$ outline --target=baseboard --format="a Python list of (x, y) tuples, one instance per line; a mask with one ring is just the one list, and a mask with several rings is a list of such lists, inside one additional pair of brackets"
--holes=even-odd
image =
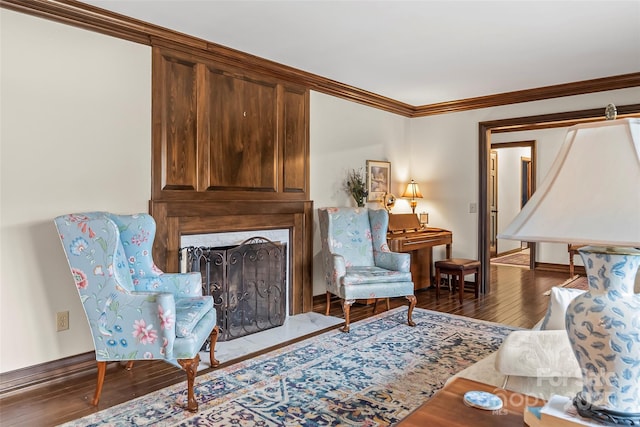
[(496, 254), (493, 258), (496, 258), (505, 256), (518, 253), (528, 248), (516, 248), (500, 253)]
[[(556, 272), (560, 272), (569, 274), (569, 266), (564, 264), (544, 263), (536, 262), (535, 267), (536, 270), (545, 271)], [(583, 266), (574, 266), (574, 274), (587, 275)]]
[(52, 361), (0, 374), (0, 397), (6, 397), (15, 393), (26, 391), (31, 388), (47, 383), (54, 383), (59, 381), (68, 380), (70, 376), (84, 374), (96, 368), (95, 351), (89, 352)]

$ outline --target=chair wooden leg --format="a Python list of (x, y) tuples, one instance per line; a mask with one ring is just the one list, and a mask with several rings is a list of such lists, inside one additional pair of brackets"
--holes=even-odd
[(408, 311), (408, 325), (410, 326), (414, 326), (416, 325), (414, 321), (412, 319), (412, 314), (414, 309), (416, 305), (417, 299), (414, 295), (409, 295), (405, 297), (409, 300), (410, 304)]
[[(379, 299), (380, 298), (376, 298), (374, 302), (373, 313), (374, 315), (376, 312), (377, 306)], [(389, 298), (385, 298), (386, 302), (386, 310), (389, 311), (390, 309), (390, 300)]]
[(101, 395), (101, 392), (104, 382), (106, 367), (107, 362), (103, 361), (97, 361), (97, 383), (93, 399), (91, 402), (92, 406), (97, 406)]
[(350, 309), (351, 305), (356, 301), (354, 300), (347, 300), (345, 299), (343, 303), (343, 308), (345, 319), (345, 325), (341, 328), (339, 329), (343, 332), (349, 332), (350, 326)]
[(195, 378), (197, 373), (197, 369), (200, 359), (198, 353), (194, 358), (190, 359), (178, 359), (178, 362), (186, 372), (187, 376), (187, 391), (188, 393), (187, 410), (191, 412), (198, 412), (198, 404), (195, 398), (194, 392), (194, 388)]
[(330, 305), (331, 293), (327, 291), (326, 294), (326, 310), (325, 315), (328, 316), (330, 312)]
[(210, 366), (212, 367), (216, 367), (220, 365), (220, 363), (215, 357), (215, 345), (216, 345), (219, 334), (219, 327), (216, 325), (211, 332), (210, 337), (210, 350), (209, 354), (210, 360)]
[(464, 272), (459, 272), (457, 278), (457, 282), (459, 289), (458, 288), (459, 296), (459, 302), (461, 303), (463, 302), (464, 286)]
[(440, 295), (440, 285), (441, 281), (440, 274), (440, 268), (436, 267), (435, 272), (435, 276), (436, 296), (436, 300), (438, 300)]

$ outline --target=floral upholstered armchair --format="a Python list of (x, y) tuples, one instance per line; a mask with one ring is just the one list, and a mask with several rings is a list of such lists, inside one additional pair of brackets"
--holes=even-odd
[(382, 209), (372, 210), (365, 208), (322, 208), (318, 211), (320, 226), (325, 277), (327, 289), (327, 301), (326, 316), (329, 312), (331, 293), (342, 299), (346, 325), (341, 329), (348, 333), (350, 324), (349, 315), (351, 305), (358, 299), (374, 299), (406, 296), (410, 303), (408, 314), (408, 324), (413, 327), (412, 312), (416, 303), (410, 269), (410, 254), (390, 252), (387, 244), (388, 212)]
[(216, 314), (211, 296), (202, 296), (201, 273), (163, 273), (154, 265), (151, 253), (156, 227), (154, 219), (149, 214), (127, 215), (116, 215), (105, 212), (91, 212), (59, 216), (54, 220), (92, 333), (98, 370), (97, 385), (92, 404), (98, 404), (105, 375), (106, 363), (110, 361), (128, 361), (126, 369), (131, 369), (134, 360), (160, 359), (183, 368), (187, 374), (187, 410), (195, 412), (198, 408), (193, 389), (199, 358), (198, 352), (207, 339), (211, 338), (210, 365), (216, 367), (219, 363), (214, 357), (214, 348), (217, 337)]

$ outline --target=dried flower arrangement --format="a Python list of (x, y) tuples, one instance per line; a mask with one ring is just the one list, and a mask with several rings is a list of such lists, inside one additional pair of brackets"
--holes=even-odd
[(347, 179), (345, 183), (345, 187), (348, 193), (353, 197), (356, 202), (358, 207), (364, 207), (365, 203), (368, 193), (365, 178), (364, 180), (362, 169), (353, 169), (347, 173)]

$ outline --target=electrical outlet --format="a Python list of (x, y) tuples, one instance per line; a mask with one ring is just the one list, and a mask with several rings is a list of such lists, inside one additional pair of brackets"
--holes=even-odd
[(469, 213), (477, 213), (477, 203), (472, 202), (472, 203), (469, 204)]
[(68, 330), (69, 328), (69, 311), (64, 311), (62, 312), (58, 312), (56, 318), (56, 327), (58, 332), (61, 331)]

